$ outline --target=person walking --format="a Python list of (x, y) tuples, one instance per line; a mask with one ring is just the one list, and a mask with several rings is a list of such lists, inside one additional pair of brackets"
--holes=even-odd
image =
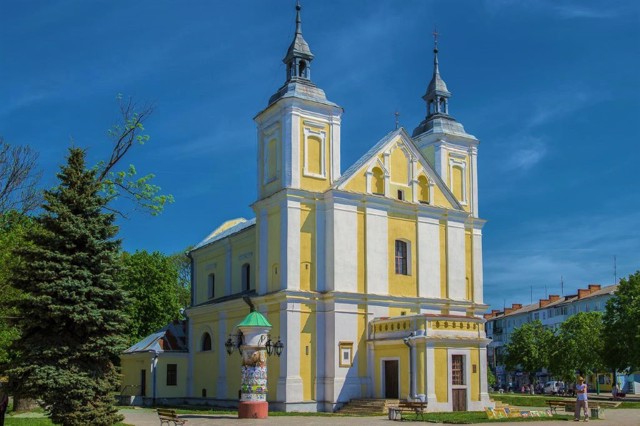
[(577, 380), (578, 380), (578, 384), (575, 386), (577, 398), (576, 400), (574, 416), (574, 421), (580, 421), (580, 410), (583, 409), (584, 413), (584, 420), (586, 423), (589, 419), (587, 386), (584, 378), (580, 376)]

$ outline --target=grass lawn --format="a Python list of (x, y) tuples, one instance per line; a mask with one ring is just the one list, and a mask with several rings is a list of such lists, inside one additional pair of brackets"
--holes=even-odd
[[(415, 421), (422, 422), (420, 421), (435, 423), (460, 424), (483, 423), (528, 422), (548, 421), (553, 419), (549, 417), (538, 417), (516, 418), (491, 419), (487, 418), (485, 412), (444, 412), (442, 413), (425, 413), (423, 421), (414, 414), (410, 415), (403, 415), (403, 420)], [(570, 420), (574, 417), (570, 415), (554, 415), (553, 420)]]
[[(5, 418), (5, 426), (53, 426), (54, 424), (47, 418), (13, 418), (9, 416)], [(118, 423), (114, 426), (132, 426), (134, 425), (129, 425), (122, 423)]]
[[(537, 395), (515, 394), (509, 394), (491, 393), (491, 398), (513, 406), (538, 407), (546, 407), (545, 400), (575, 400), (575, 398), (556, 397), (547, 395)], [(637, 409), (640, 408), (640, 402), (632, 401), (621, 401), (621, 404), (615, 409), (629, 409), (633, 408)], [(590, 399), (594, 402), (598, 400)]]

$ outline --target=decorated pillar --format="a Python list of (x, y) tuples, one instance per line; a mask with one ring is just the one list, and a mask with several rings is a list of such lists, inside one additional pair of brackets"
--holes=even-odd
[(268, 404), (266, 400), (267, 392), (267, 350), (266, 345), (269, 340), (269, 332), (272, 327), (266, 318), (259, 312), (253, 310), (237, 327), (240, 331), (240, 348), (242, 357), (241, 370), (241, 394), (238, 412), (238, 418), (256, 418), (260, 419), (268, 417)]

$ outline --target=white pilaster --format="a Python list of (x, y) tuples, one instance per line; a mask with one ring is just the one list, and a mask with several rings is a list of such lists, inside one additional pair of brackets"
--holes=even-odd
[(331, 183), (336, 181), (341, 177), (340, 166), (341, 160), (340, 156), (341, 148), (341, 120), (339, 116), (333, 116), (330, 121), (331, 142), (330, 146), (331, 152), (330, 151), (331, 164), (330, 168), (331, 172)]
[(194, 340), (193, 335), (193, 321), (187, 321), (187, 338), (189, 343), (190, 349), (187, 355), (188, 360), (187, 369), (187, 386), (186, 390), (188, 398), (193, 396), (193, 376), (194, 358), (194, 354), (197, 349), (197, 344)]
[(323, 292), (327, 290), (327, 279), (326, 275), (328, 262), (326, 250), (328, 237), (325, 220), (327, 212), (325, 202), (317, 202), (316, 205), (316, 257), (315, 261), (316, 263), (316, 291)]
[(478, 229), (474, 229), (472, 234), (473, 242), (473, 267), (472, 265), (473, 272), (474, 294), (474, 302), (479, 304), (483, 303), (483, 268), (482, 245), (482, 231)]
[(225, 259), (225, 295), (229, 295), (232, 294), (232, 277), (233, 273), (232, 268), (232, 249), (231, 245), (227, 240), (226, 244)]
[(343, 204), (334, 204), (331, 211), (333, 214), (333, 236), (334, 266), (333, 271), (334, 275), (333, 280), (335, 291), (351, 292), (353, 293), (357, 292), (357, 284), (358, 280), (357, 271), (357, 261), (358, 245), (357, 232), (358, 228), (357, 223), (357, 207)]
[(488, 366), (487, 361), (487, 351), (486, 347), (479, 348), (479, 361), (478, 370), (480, 374), (480, 401), (483, 408), (490, 405), (490, 397), (488, 391), (488, 385), (487, 370)]
[(469, 151), (471, 162), (471, 191), (472, 213), (474, 217), (479, 217), (478, 187), (477, 161), (477, 147), (470, 147)]
[[(300, 305), (295, 303), (290, 303), (284, 302), (281, 306), (281, 313), (280, 330), (281, 336), (286, 336), (286, 340), (282, 339), (285, 345), (280, 361), (280, 375), (277, 386), (277, 401), (300, 402), (303, 400), (303, 385), (300, 373), (300, 325), (301, 321), (300, 314)], [(285, 318), (284, 322), (281, 318)]]
[(466, 259), (465, 252), (465, 229), (463, 223), (448, 221), (447, 232), (447, 265), (448, 287), (448, 297), (455, 300), (465, 300), (467, 296), (466, 287), (466, 272), (465, 263)]
[(418, 237), (417, 242), (418, 248), (417, 252), (418, 260), (418, 296), (429, 298), (440, 298), (440, 243), (439, 220), (432, 218), (418, 217)]
[[(292, 187), (295, 179), (297, 186), (299, 186), (299, 177), (295, 178), (293, 176), (299, 174), (299, 171), (293, 167), (292, 161), (294, 156), (292, 151), (294, 145), (298, 151), (299, 138), (299, 134), (294, 130), (293, 125), (294, 127), (291, 107), (282, 111), (283, 128), (282, 133), (282, 151), (283, 155), (282, 168), (282, 177), (283, 187)], [(299, 163), (299, 159), (295, 160)], [(295, 129), (299, 129), (296, 126)]]
[(258, 289), (258, 294), (262, 295), (267, 293), (268, 281), (270, 270), (268, 263), (268, 243), (270, 236), (268, 233), (268, 218), (267, 209), (263, 208), (259, 213), (257, 222), (258, 236), (258, 260), (259, 264), (258, 283), (257, 285)]
[(372, 294), (388, 294), (388, 280), (389, 262), (390, 262), (388, 250), (388, 224), (387, 211), (368, 207), (366, 209), (366, 235), (367, 293)]
[(224, 399), (228, 397), (227, 392), (227, 359), (225, 345), (227, 337), (227, 321), (225, 312), (220, 312), (218, 322), (218, 331), (217, 336), (218, 343), (216, 349), (218, 352), (218, 374), (216, 386), (216, 397), (219, 398)]
[[(434, 408), (437, 404), (437, 399), (435, 391), (436, 390), (435, 383), (435, 354), (434, 347), (432, 343), (427, 342), (425, 349), (425, 379), (426, 389), (425, 389), (428, 405), (429, 406)], [(448, 366), (439, 366), (439, 368), (448, 368)]]
[(282, 274), (281, 289), (299, 290), (300, 284), (300, 202), (286, 199), (282, 202), (281, 209), (281, 234), (280, 238), (281, 244), (281, 254)]

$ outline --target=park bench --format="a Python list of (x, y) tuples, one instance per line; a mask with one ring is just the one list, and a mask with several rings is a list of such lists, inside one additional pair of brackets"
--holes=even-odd
[(400, 401), (398, 405), (393, 407), (389, 407), (389, 418), (393, 420), (403, 420), (402, 415), (404, 413), (416, 413), (416, 418), (420, 415), (421, 420), (424, 420), (424, 412), (427, 406), (427, 402), (417, 401)]
[(566, 408), (567, 405), (575, 406), (575, 401), (563, 400), (559, 400), (555, 399), (557, 400), (547, 400), (545, 401), (546, 403), (549, 407), (553, 414), (557, 414), (557, 409), (560, 408)]
[(175, 425), (173, 426), (184, 425), (188, 420), (180, 419), (175, 410), (169, 409), (158, 408), (157, 411), (159, 418), (161, 422), (161, 426), (166, 423), (169, 426), (171, 422)]
[[(597, 410), (595, 411), (591, 411), (591, 417), (596, 418), (602, 418), (605, 408), (615, 408), (619, 406), (621, 402), (617, 402), (594, 400), (589, 400), (588, 405), (590, 410)], [(553, 414), (557, 414), (557, 408), (565, 408), (566, 412), (575, 412), (575, 400), (546, 400), (545, 402), (549, 407)]]

